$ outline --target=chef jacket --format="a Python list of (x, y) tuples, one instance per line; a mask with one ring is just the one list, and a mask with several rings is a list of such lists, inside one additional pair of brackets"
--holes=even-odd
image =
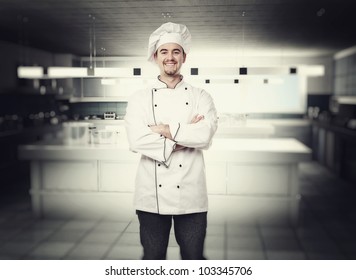
[[(130, 150), (141, 154), (135, 184), (134, 206), (138, 210), (161, 214), (184, 214), (208, 211), (208, 202), (204, 159), (202, 150), (209, 148), (212, 142), (212, 138), (217, 128), (217, 113), (211, 96), (205, 91), (188, 84), (182, 79), (174, 89), (168, 88), (166, 84), (158, 79), (152, 87), (133, 94), (128, 103), (125, 119), (125, 123)], [(149, 125), (168, 124), (173, 140), (167, 138), (151, 130)], [(198, 114), (205, 118), (197, 123), (192, 124), (191, 120)], [(177, 144), (187, 147), (181, 150), (173, 151)]]

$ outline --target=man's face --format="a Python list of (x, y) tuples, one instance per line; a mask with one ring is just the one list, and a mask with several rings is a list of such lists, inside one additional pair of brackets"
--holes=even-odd
[(159, 47), (154, 57), (155, 61), (156, 62), (160, 69), (161, 75), (174, 76), (180, 74), (180, 69), (182, 65), (185, 61), (186, 55), (183, 51), (182, 47), (178, 44), (174, 43), (166, 43)]

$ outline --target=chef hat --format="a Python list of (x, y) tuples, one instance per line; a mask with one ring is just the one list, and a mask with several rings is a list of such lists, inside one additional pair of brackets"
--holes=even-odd
[(191, 41), (191, 35), (188, 29), (185, 25), (173, 23), (172, 22), (168, 22), (163, 24), (150, 35), (148, 47), (148, 60), (153, 61), (154, 54), (161, 45), (168, 43), (176, 43), (180, 45), (183, 49), (185, 53), (189, 52)]

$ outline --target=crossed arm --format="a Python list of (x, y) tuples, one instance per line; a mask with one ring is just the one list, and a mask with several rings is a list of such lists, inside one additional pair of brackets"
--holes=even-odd
[[(161, 124), (157, 125), (151, 125), (150, 128), (153, 132), (157, 133), (171, 140), (174, 140), (171, 134), (170, 129), (168, 124)], [(192, 124), (197, 123), (205, 118), (204, 117), (203, 115), (196, 115), (191, 121), (190, 123)], [(177, 144), (174, 150), (175, 151), (177, 151), (185, 148), (185, 147), (178, 144)]]

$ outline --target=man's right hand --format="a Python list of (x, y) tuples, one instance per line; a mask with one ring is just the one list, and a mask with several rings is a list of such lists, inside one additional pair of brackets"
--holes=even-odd
[(198, 115), (200, 114), (197, 115), (194, 117), (193, 118), (191, 121), (191, 124), (193, 124), (197, 123), (202, 120), (204, 119), (204, 115)]

